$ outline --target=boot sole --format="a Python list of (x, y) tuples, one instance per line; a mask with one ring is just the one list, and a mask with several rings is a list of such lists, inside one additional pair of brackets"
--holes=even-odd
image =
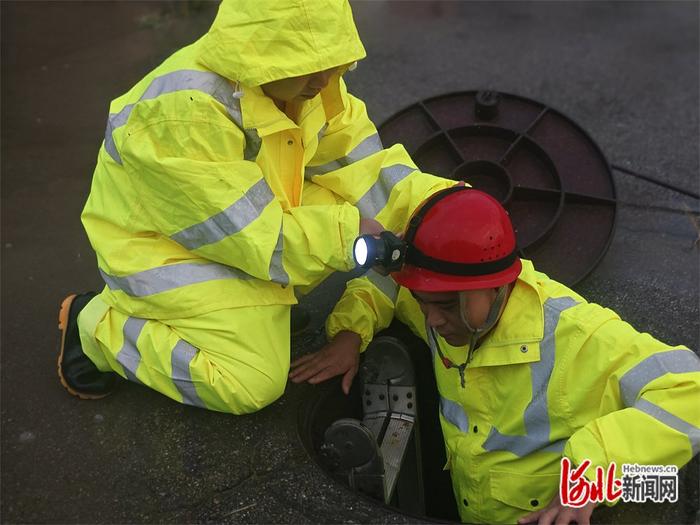
[(62, 301), (60, 308), (58, 322), (58, 329), (62, 331), (60, 352), (57, 361), (57, 370), (60, 381), (63, 387), (72, 395), (85, 400), (93, 400), (102, 399), (110, 394), (89, 394), (77, 391), (68, 384), (62, 372), (62, 363), (64, 352), (65, 342), (68, 326), (68, 321), (71, 304), (77, 296), (77, 294), (71, 294)]

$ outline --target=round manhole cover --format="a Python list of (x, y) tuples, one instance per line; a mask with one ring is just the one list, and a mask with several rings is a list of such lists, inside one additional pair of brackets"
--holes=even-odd
[(466, 182), (498, 198), (508, 211), (515, 227), (520, 255), (533, 261), (539, 270), (568, 285), (573, 285), (582, 279), (595, 267), (607, 250), (614, 230), (616, 211), (615, 189), (609, 165), (599, 147), (582, 128), (561, 113), (541, 103), (518, 96), (490, 91), (466, 91), (438, 96), (413, 104), (391, 117), (378, 128), (385, 148), (396, 143), (403, 144), (422, 171)]

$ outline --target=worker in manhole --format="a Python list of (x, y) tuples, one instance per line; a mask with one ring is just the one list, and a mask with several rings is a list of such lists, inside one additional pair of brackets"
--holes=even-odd
[(69, 392), (83, 398), (100, 398), (112, 391), (119, 376), (152, 388), (179, 402), (235, 414), (254, 412), (274, 401), (285, 391), (290, 358), (290, 307), (297, 302), (295, 292), (308, 290), (334, 271), (353, 269), (352, 244), (358, 234), (400, 228), (421, 200), (455, 182), (420, 172), (401, 145), (384, 148), (362, 102), (348, 93), (342, 76), (365, 56), (347, 1), (224, 0), (209, 32), (196, 42), (176, 52), (111, 104), (105, 135), (82, 219), (106, 285), (102, 292), (67, 297), (58, 316), (63, 338), (57, 365), (60, 379)]
[[(503, 207), (487, 194), (471, 188), (452, 188), (435, 193), (415, 212), (402, 239), (390, 234), (362, 237), (356, 241), (357, 264), (392, 271), (389, 277), (371, 269), (365, 276), (351, 281), (327, 322), (328, 334), (355, 333), (355, 338), (332, 343), (292, 368), (293, 381), (317, 381), (342, 373), (349, 384), (361, 353), (379, 330), (388, 327), (394, 315), (427, 343), (433, 354), (433, 365), (439, 393), (440, 418), (456, 500), (462, 521), (489, 523), (588, 523), (594, 507), (602, 501), (632, 500), (642, 477), (621, 477), (623, 465), (662, 465), (667, 473), (688, 463), (700, 448), (700, 358), (686, 347), (672, 347), (634, 329), (610, 310), (589, 302), (575, 292), (535, 270), (531, 262), (518, 258), (512, 225)], [(674, 501), (670, 473), (666, 487), (656, 479), (657, 501)]]

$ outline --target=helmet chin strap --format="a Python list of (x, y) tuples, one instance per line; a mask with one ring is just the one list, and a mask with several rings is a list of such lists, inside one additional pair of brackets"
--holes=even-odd
[(470, 339), (467, 360), (467, 365), (471, 360), (478, 341), (480, 338), (493, 328), (499, 319), (503, 309), (507, 292), (509, 285), (504, 285), (499, 288), (495, 299), (490, 308), (486, 319), (482, 326), (477, 328), (472, 328), (468, 321), (466, 302), (466, 294), (459, 292), (460, 306), (460, 317), (465, 326), (470, 333)]
[[(463, 323), (470, 333), (470, 340), (467, 358), (462, 364), (457, 365), (444, 355), (438, 343), (436, 349), (443, 364), (447, 369), (456, 368), (459, 373), (461, 387), (465, 388), (466, 383), (465, 378), (465, 371), (467, 366), (471, 360), (479, 338), (492, 329), (499, 319), (505, 304), (505, 299), (510, 285), (506, 285), (499, 288), (496, 297), (489, 310), (486, 321), (481, 327), (474, 329), (468, 324), (465, 294), (462, 292), (459, 293), (460, 305), (460, 316)], [(432, 326), (430, 330), (434, 339), (436, 337)]]

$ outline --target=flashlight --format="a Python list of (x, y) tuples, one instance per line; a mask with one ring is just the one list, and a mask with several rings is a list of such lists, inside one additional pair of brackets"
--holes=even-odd
[(370, 234), (362, 235), (356, 239), (353, 248), (353, 255), (357, 265), (364, 268), (369, 268), (375, 266), (379, 266), (389, 272), (397, 271), (402, 267), (406, 250), (406, 244), (394, 234), (388, 231), (382, 231), (377, 238)]

